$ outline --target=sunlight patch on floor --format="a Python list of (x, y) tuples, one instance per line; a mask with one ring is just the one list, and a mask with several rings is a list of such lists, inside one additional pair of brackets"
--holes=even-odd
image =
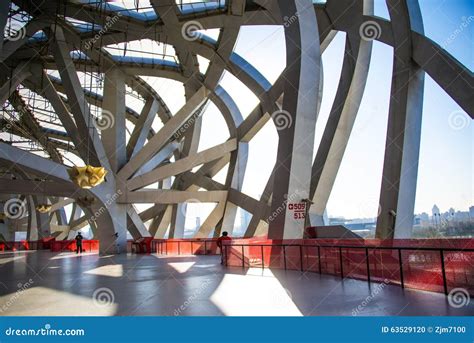
[(99, 256), (100, 259), (104, 259), (116, 256), (112, 254), (109, 255), (103, 255)]
[[(226, 315), (233, 316), (302, 316), (302, 314), (292, 300), (291, 293), (283, 287), (277, 278), (247, 275), (226, 274), (218, 287), (211, 297), (211, 301)], [(266, 275), (271, 276), (267, 272)]]
[(194, 262), (169, 262), (168, 265), (175, 269), (177, 272), (181, 273), (185, 273), (196, 263)]
[(12, 257), (1, 258), (0, 261), (0, 265), (1, 265), (14, 261), (22, 259), (23, 259), (27, 256), (14, 256)]
[(14, 292), (0, 297), (0, 307), (2, 310), (2, 315), (8, 315), (49, 316), (107, 316), (114, 315), (117, 309), (118, 305), (114, 303), (102, 304), (98, 304), (93, 299), (92, 292), (89, 298), (72, 294), (68, 292), (41, 287), (33, 287), (19, 292)]
[(123, 270), (123, 265), (119, 264), (112, 264), (114, 265), (109, 265), (103, 266), (84, 272), (86, 274), (98, 275), (102, 276), (115, 277), (121, 277), (124, 275)]
[(79, 258), (82, 256), (88, 256), (97, 255), (97, 253), (95, 252), (78, 254), (71, 252), (64, 252), (59, 254), (49, 259), (51, 260), (66, 259)]
[(257, 268), (250, 268), (246, 270), (246, 275), (253, 276), (262, 276), (275, 277), (273, 273), (270, 269), (266, 268), (267, 269)]

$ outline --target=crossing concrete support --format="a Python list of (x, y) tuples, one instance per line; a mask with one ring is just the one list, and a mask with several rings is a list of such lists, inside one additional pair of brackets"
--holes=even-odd
[(3, 79), (2, 82), (3, 83), (0, 88), (0, 103), (3, 104), (10, 96), (21, 83), (28, 77), (32, 75), (30, 63), (26, 62), (22, 63), (12, 70), (10, 75), (6, 75), (9, 77), (7, 79)]
[[(173, 40), (176, 55), (182, 67), (182, 71), (184, 78), (185, 97), (187, 101), (198, 91), (202, 84), (198, 77), (199, 73), (199, 65), (197, 55), (189, 49), (187, 32), (179, 18), (180, 11), (176, 2), (172, 0), (166, 0), (162, 1), (152, 0), (151, 3), (155, 11), (170, 29), (166, 31), (168, 37)], [(197, 153), (200, 138), (202, 122), (202, 116), (197, 116), (190, 126), (184, 133), (184, 143), (179, 156), (183, 158)], [(170, 237), (182, 238), (184, 233), (185, 218), (187, 209), (185, 203), (181, 204), (173, 205)], [(179, 177), (176, 186), (180, 186)]]
[(49, 212), (43, 213), (39, 212), (36, 208), (38, 205), (48, 204), (47, 196), (33, 196), (33, 203), (35, 207), (33, 212), (30, 212), (30, 215), (36, 215), (38, 238), (43, 238), (50, 237), (51, 235), (50, 219)]
[(40, 234), (39, 229), (40, 224), (39, 217), (36, 213), (35, 204), (34, 200), (32, 196), (28, 196), (26, 200), (27, 207), (29, 215), (28, 217), (27, 236), (27, 240), (34, 241), (39, 240), (37, 239), (41, 238)]
[(343, 5), (347, 7), (353, 6), (355, 11), (346, 13), (338, 16), (339, 20), (353, 23), (355, 30), (349, 30), (346, 36), (346, 43), (340, 81), (327, 123), (312, 167), (311, 188), (310, 195), (313, 202), (309, 212), (311, 225), (316, 226), (329, 225), (324, 220), (324, 215), (329, 198), (350, 137), (363, 95), (368, 74), (373, 42), (362, 38), (357, 28), (363, 26), (364, 19), (363, 15), (373, 15), (373, 1), (355, 2), (346, 1)]
[[(280, 207), (285, 208), (270, 222), (268, 234), (270, 238), (283, 238), (287, 239), (303, 237), (304, 218), (293, 209), (302, 204), (302, 200), (309, 197), (311, 173), (311, 160), (307, 156), (312, 156), (314, 143), (314, 132), (317, 116), (318, 95), (320, 72), (320, 48), (318, 42), (319, 33), (314, 8), (311, 1), (303, 0), (293, 1), (279, 1), (280, 9), (282, 17), (291, 18), (297, 18), (296, 22), (292, 25), (285, 27), (287, 66), (284, 72), (286, 81), (284, 89), (284, 95), (282, 111), (274, 115), (274, 119), (279, 130), (279, 140), (274, 180), (273, 195), (271, 209), (276, 213)], [(284, 120), (283, 125), (279, 120)]]
[(113, 173), (117, 173), (125, 164), (127, 160), (126, 145), (125, 108), (126, 110), (125, 95), (125, 78), (119, 69), (115, 68), (106, 72), (104, 76), (104, 94), (102, 112), (101, 116), (97, 121), (96, 125), (101, 132), (101, 139)]
[(69, 221), (66, 215), (65, 207), (70, 204), (74, 204), (74, 199), (68, 198), (53, 198), (54, 200), (51, 209), (51, 213), (55, 214), (57, 218), (57, 221), (58, 225), (66, 225)]
[[(11, 1), (9, 0), (5, 0), (0, 3), (0, 28), (1, 32), (5, 32), (5, 27), (7, 23), (10, 5)], [(0, 52), (4, 51), (3, 50), (3, 46), (4, 42), (3, 41), (3, 36), (0, 42)]]
[[(127, 160), (126, 126), (125, 115), (126, 106), (125, 91), (125, 75), (117, 68), (113, 68), (104, 73), (104, 92), (102, 116), (98, 122), (98, 128), (101, 128), (102, 140), (111, 168), (110, 172), (109, 181), (115, 182), (114, 192), (108, 194), (109, 200), (117, 196), (117, 190), (124, 186), (119, 179), (115, 178), (116, 173), (126, 164)], [(106, 211), (114, 213), (114, 220), (117, 226), (115, 234), (122, 236), (119, 243), (121, 248), (124, 249), (126, 233), (130, 227), (132, 235), (135, 239), (141, 238), (140, 230), (136, 230), (136, 220), (128, 220), (131, 218), (135, 219), (134, 209), (125, 204), (118, 204), (114, 201), (108, 201)]]
[[(4, 214), (4, 218), (0, 221), (0, 235), (7, 241), (13, 241), (14, 239), (14, 231), (12, 230), (12, 226), (10, 222), (10, 218)], [(6, 201), (10, 200), (10, 195), (2, 194), (0, 196), (0, 213), (5, 214), (6, 209), (5, 206)]]
[(146, 101), (141, 113), (135, 126), (132, 134), (127, 145), (127, 156), (128, 158), (132, 157), (137, 154), (140, 149), (144, 146), (154, 120), (158, 111), (159, 107), (158, 101), (153, 98), (148, 98)]
[(377, 221), (376, 237), (384, 239), (397, 238), (410, 238), (413, 225), (421, 131), (421, 126), (423, 99), (424, 73), (419, 66), (415, 64), (412, 58), (412, 29), (423, 34), (423, 26), (420, 9), (417, 2), (405, 1), (393, 1), (389, 0), (388, 4), (392, 25), (394, 44), (394, 57), (391, 95), (382, 182), (380, 197), (381, 212)]

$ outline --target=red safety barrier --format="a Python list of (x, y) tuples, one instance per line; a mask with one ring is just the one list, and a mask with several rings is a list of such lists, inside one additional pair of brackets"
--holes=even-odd
[(130, 253), (132, 252), (132, 247), (134, 240), (127, 240), (127, 252)]
[(205, 239), (197, 239), (156, 239), (152, 241), (152, 251), (160, 254), (177, 255), (215, 255), (220, 253), (220, 252), (217, 246), (217, 238)]
[[(51, 251), (54, 252), (58, 252), (71, 251), (75, 252), (77, 248), (75, 240), (64, 240), (60, 241), (53, 241), (51, 244)], [(97, 240), (83, 240), (82, 245), (84, 252), (97, 252), (99, 249), (99, 241)]]
[(399, 240), (327, 239), (273, 240), (255, 239), (238, 239), (224, 243), (225, 262), (227, 266), (273, 268), (317, 272), (323, 274), (337, 275), (341, 277), (396, 284), (403, 287), (448, 293), (450, 289), (457, 287), (464, 288), (474, 295), (474, 239), (409, 239)]
[(46, 237), (37, 242), (41, 244), (41, 249), (51, 249), (51, 244), (56, 240), (55, 237)]
[(49, 250), (51, 242), (56, 239), (53, 237), (48, 237), (37, 241), (26, 241), (28, 240), (16, 241), (4, 242), (0, 243), (0, 251), (14, 251), (35, 250), (41, 250), (45, 249)]
[(0, 250), (5, 251), (15, 251), (30, 250), (30, 242), (26, 240), (23, 240), (19, 241), (8, 241), (1, 243), (0, 244)]
[(141, 238), (137, 240), (132, 242), (131, 248), (131, 252), (138, 253), (151, 253), (152, 251), (152, 244), (153, 238), (151, 237), (144, 237), (146, 238)]
[(52, 242), (55, 241), (55, 237), (46, 237), (36, 241), (29, 241), (29, 250), (50, 250)]

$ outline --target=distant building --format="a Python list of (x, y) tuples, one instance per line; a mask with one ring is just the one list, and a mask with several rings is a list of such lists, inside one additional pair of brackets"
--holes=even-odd
[(347, 221), (344, 217), (336, 217), (332, 218), (329, 218), (329, 225), (345, 225)]
[(244, 210), (242, 210), (242, 214), (241, 225), (243, 230), (246, 230), (248, 226), (250, 223), (252, 215), (248, 212)]
[(414, 218), (414, 222), (413, 225), (418, 226), (420, 226), (422, 221), (421, 222), (421, 218), (419, 216), (415, 216)]
[(327, 211), (327, 209), (325, 209), (323, 215), (323, 224), (325, 225), (329, 225), (329, 221), (330, 223)]
[(428, 222), (430, 218), (428, 214), (425, 212), (422, 213), (418, 215), (421, 221), (426, 222)]
[(439, 208), (438, 209), (437, 205), (434, 205), (432, 209), (432, 217), (433, 225), (440, 225), (441, 221), (441, 216)]
[(470, 218), (470, 212), (466, 211), (457, 211), (454, 215), (454, 220), (459, 221), (468, 221)]

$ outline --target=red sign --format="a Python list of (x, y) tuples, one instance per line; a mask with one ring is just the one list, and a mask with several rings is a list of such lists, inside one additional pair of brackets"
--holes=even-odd
[(305, 218), (306, 208), (306, 203), (302, 202), (300, 203), (288, 203), (288, 210), (292, 212), (293, 212), (293, 218), (296, 219), (303, 219)]

